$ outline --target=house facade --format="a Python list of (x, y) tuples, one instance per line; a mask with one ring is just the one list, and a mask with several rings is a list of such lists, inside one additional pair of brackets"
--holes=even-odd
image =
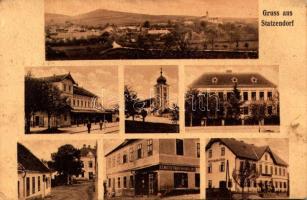
[(96, 157), (97, 150), (96, 146), (94, 147), (89, 146), (91, 145), (86, 146), (85, 143), (81, 149), (80, 148), (81, 154), (81, 158), (80, 158), (83, 163), (83, 173), (76, 177), (75, 178), (79, 180), (95, 180), (96, 176), (97, 164), (97, 155)]
[(201, 76), (193, 82), (190, 86), (190, 88), (197, 89), (201, 92), (209, 94), (216, 99), (216, 103), (224, 102), (230, 99), (233, 93), (235, 87), (239, 90), (242, 104), (240, 110), (241, 114), (240, 117), (244, 126), (244, 120), (248, 118), (252, 115), (253, 110), (253, 106), (260, 105), (264, 105), (264, 113), (266, 117), (275, 116), (279, 119), (279, 95), (278, 90), (276, 85), (261, 75), (257, 73), (234, 73), (231, 71), (227, 71), (224, 73), (206, 73)]
[[(114, 111), (103, 108), (100, 97), (97, 95), (79, 86), (73, 78), (69, 72), (68, 74), (49, 76), (51, 77), (45, 77), (39, 78), (46, 81), (57, 87), (60, 90), (61, 94), (67, 98), (67, 102), (69, 106), (67, 109), (57, 116), (51, 116), (50, 123), (51, 127), (65, 127), (73, 125), (77, 125), (85, 123), (89, 120), (92, 122), (97, 122), (100, 120), (112, 122), (117, 120), (118, 116), (114, 112)], [(48, 118), (47, 113), (43, 112), (38, 112), (33, 114), (31, 121), (32, 126), (46, 127), (48, 124)]]
[(18, 181), (17, 183), (18, 199), (21, 200), (40, 198), (43, 198), (47, 196), (51, 193), (51, 170), (45, 165), (28, 149), (24, 146), (18, 142), (17, 150), (18, 148)]
[(206, 188), (209, 189), (216, 188), (223, 189), (227, 189), (233, 192), (241, 192), (242, 187), (234, 180), (233, 173), (239, 173), (240, 169), (242, 169), (245, 161), (248, 161), (258, 173), (256, 179), (252, 179), (246, 182), (244, 187), (246, 192), (260, 192), (265, 190), (272, 192), (281, 192), (285, 193), (289, 191), (289, 185), (288, 164), (279, 157), (276, 153), (271, 150), (269, 146), (257, 146), (253, 144), (250, 144), (230, 138), (223, 138), (221, 139), (217, 138), (215, 139), (211, 139), (206, 146), (206, 161), (207, 165), (206, 174)]
[(180, 192), (199, 191), (200, 183), (199, 162), (200, 152), (199, 139), (130, 139), (126, 140), (106, 155), (105, 154), (106, 165), (107, 194), (110, 196), (126, 196), (149, 195), (162, 195), (171, 192), (182, 191)]

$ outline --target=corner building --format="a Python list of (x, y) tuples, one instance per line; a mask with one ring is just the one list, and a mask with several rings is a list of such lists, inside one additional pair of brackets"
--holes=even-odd
[(106, 155), (106, 165), (107, 191), (108, 195), (117, 196), (157, 195), (163, 195), (176, 192), (186, 193), (191, 192), (198, 193), (200, 185), (199, 163), (200, 157), (200, 144), (198, 139), (130, 139), (125, 141)]
[(257, 146), (253, 144), (248, 144), (242, 141), (239, 141), (232, 138), (218, 138), (216, 139), (211, 139), (206, 146), (206, 160), (207, 164), (206, 177), (207, 182), (205, 187), (208, 189), (216, 188), (227, 189), (233, 192), (241, 192), (241, 188), (233, 179), (232, 174), (234, 170), (238, 172), (242, 166), (243, 168), (244, 161), (249, 161), (256, 169), (260, 174), (256, 181), (252, 181), (244, 187), (246, 192), (261, 192), (262, 190), (270, 188), (274, 192), (289, 192), (289, 185), (288, 164), (284, 161), (274, 152), (273, 152), (269, 146)]

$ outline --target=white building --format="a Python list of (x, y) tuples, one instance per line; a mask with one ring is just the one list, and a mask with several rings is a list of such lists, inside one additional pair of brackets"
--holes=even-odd
[(284, 161), (274, 152), (273, 152), (269, 146), (258, 146), (233, 139), (225, 138), (218, 138), (214, 139), (211, 139), (206, 146), (206, 161), (207, 165), (206, 174), (206, 188), (217, 188), (224, 189), (226, 188), (233, 192), (241, 192), (241, 187), (237, 184), (232, 175), (234, 171), (238, 172), (242, 168), (245, 161), (249, 161), (254, 168), (258, 171), (259, 177), (245, 184), (246, 185), (244, 190), (248, 192), (260, 192), (264, 189), (269, 189), (274, 192), (287, 192), (289, 189), (289, 185), (288, 164)]
[(83, 180), (94, 180), (96, 176), (96, 170), (97, 166), (96, 165), (97, 161), (96, 150), (97, 152), (96, 146), (92, 148), (90, 145), (86, 146), (87, 145), (82, 145), (84, 146), (80, 149), (81, 153), (81, 157), (80, 159), (83, 163), (83, 170), (82, 174), (77, 177), (76, 178), (76, 179)]
[(51, 170), (45, 165), (28, 149), (24, 146), (18, 142), (17, 150), (18, 154), (18, 181), (17, 185), (18, 197), (19, 200), (34, 199), (39, 199), (43, 198), (47, 196), (51, 193)]

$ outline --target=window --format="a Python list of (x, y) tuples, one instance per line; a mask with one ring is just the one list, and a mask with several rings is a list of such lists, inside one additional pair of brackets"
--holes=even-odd
[(223, 160), (220, 165), (220, 172), (224, 172), (225, 170), (225, 162)]
[(77, 100), (77, 106), (79, 106), (79, 100)]
[(211, 158), (212, 158), (212, 152), (211, 148), (208, 152), (208, 157)]
[(133, 147), (130, 147), (129, 152), (129, 158), (130, 162), (132, 162), (134, 158), (134, 152)]
[(259, 96), (260, 100), (264, 100), (264, 92), (262, 90), (259, 94)]
[(212, 180), (208, 180), (208, 188), (212, 188)]
[(269, 159), (268, 158), (266, 153), (265, 156), (265, 160)]
[(71, 92), (71, 86), (69, 84), (69, 92)]
[(268, 92), (267, 95), (267, 97), (270, 101), (272, 98), (272, 92)]
[(176, 154), (179, 155), (184, 155), (183, 144), (183, 140), (181, 139), (176, 139)]
[(63, 90), (66, 91), (66, 84), (63, 84)]
[(18, 198), (20, 198), (20, 182), (18, 180)]
[(277, 175), (277, 167), (275, 167), (275, 175)]
[(199, 159), (200, 155), (200, 143), (197, 143), (197, 156)]
[(281, 168), (279, 168), (279, 174), (281, 177)]
[(150, 139), (148, 140), (147, 141), (147, 155), (150, 156), (153, 154), (153, 141), (154, 140)]
[(187, 188), (188, 186), (188, 177), (187, 173), (174, 173), (174, 187), (177, 188)]
[(120, 161), (121, 155), (119, 154), (117, 154), (117, 165), (120, 165)]
[(243, 99), (244, 101), (248, 101), (248, 92), (243, 92)]
[(273, 167), (271, 165), (270, 170), (270, 174), (273, 174)]
[(126, 188), (127, 188), (127, 178), (125, 177), (123, 177), (123, 187)]
[(110, 189), (111, 185), (111, 179), (109, 177), (108, 182), (108, 186)]
[(218, 92), (218, 96), (220, 100), (223, 100), (224, 99), (224, 95), (223, 92)]
[(41, 189), (41, 183), (40, 176), (38, 176), (38, 193)]
[(282, 188), (282, 182), (280, 182), (279, 187)]
[(83, 101), (81, 99), (81, 107), (83, 107)]
[(208, 173), (212, 173), (212, 163), (208, 163)]
[(195, 175), (195, 187), (200, 187), (200, 175), (201, 174), (197, 173)]
[(73, 105), (74, 107), (76, 102), (74, 98), (73, 100)]
[(221, 156), (225, 156), (225, 147), (222, 147), (221, 150)]
[(284, 188), (287, 188), (287, 185), (285, 181), (284, 184)]
[(242, 111), (244, 112), (241, 112), (245, 115), (248, 115), (249, 114), (248, 110), (249, 112), (248, 107), (244, 106), (246, 107), (242, 107)]
[(32, 177), (32, 194), (36, 193), (35, 192), (35, 177)]
[(90, 161), (88, 163), (89, 168), (93, 168), (93, 163), (94, 162)]
[(28, 176), (26, 179), (26, 196), (30, 196), (30, 179)]
[(138, 144), (137, 147), (137, 159), (143, 158), (142, 157), (142, 144)]
[(127, 155), (125, 153), (123, 156), (123, 163), (127, 163)]
[(119, 176), (118, 178), (118, 188), (120, 188), (121, 187), (120, 178)]
[(259, 171), (261, 175), (262, 173), (262, 165), (260, 164), (259, 167)]
[(278, 182), (276, 180), (275, 184), (275, 188), (278, 188)]
[(265, 165), (265, 174), (268, 174), (268, 167), (269, 166)]
[(132, 175), (131, 174), (129, 182), (130, 188), (134, 188), (134, 176)]
[(256, 92), (252, 92), (251, 94), (252, 100), (256, 100)]
[(285, 170), (284, 168), (283, 170), (283, 176), (285, 176), (286, 175)]

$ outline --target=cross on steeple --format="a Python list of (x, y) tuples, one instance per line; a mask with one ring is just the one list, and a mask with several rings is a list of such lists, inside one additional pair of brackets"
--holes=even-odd
[(161, 77), (163, 72), (162, 71), (162, 66), (160, 69), (160, 73)]

